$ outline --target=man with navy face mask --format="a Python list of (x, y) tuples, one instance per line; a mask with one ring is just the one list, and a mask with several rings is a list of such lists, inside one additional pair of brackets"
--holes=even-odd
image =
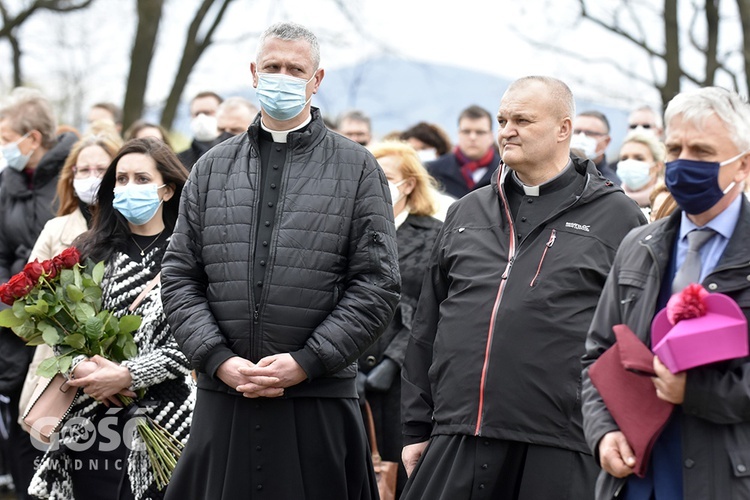
[[(644, 478), (633, 475), (636, 458), (631, 445), (619, 429), (588, 374), (588, 368), (615, 341), (612, 326), (623, 322), (650, 347), (650, 326), (655, 313), (662, 309), (672, 294), (680, 291), (691, 282), (701, 283), (707, 291), (728, 295), (741, 307), (746, 317), (750, 317), (750, 263), (747, 256), (750, 245), (750, 204), (742, 194), (750, 169), (750, 106), (735, 93), (714, 86), (681, 93), (670, 102), (665, 113), (667, 161), (665, 181), (679, 208), (673, 215), (632, 231), (620, 246), (589, 332), (583, 372), (583, 410), (585, 435), (603, 470), (598, 483), (597, 498), (613, 498), (616, 492), (624, 499), (663, 499), (748, 498), (750, 483), (746, 462), (750, 445), (750, 414), (747, 388), (750, 384), (750, 356), (707, 365), (672, 374), (656, 356), (654, 362), (653, 390), (658, 398), (676, 406), (653, 448)], [(689, 249), (700, 258), (687, 258)]]
[(167, 498), (230, 499), (254, 497), (359, 500), (377, 498), (377, 488), (357, 399), (355, 361), (378, 338), (390, 321), (401, 290), (392, 209), (386, 178), (373, 156), (363, 147), (327, 129), (320, 112), (309, 104), (324, 76), (316, 37), (305, 28), (291, 22), (270, 26), (260, 38), (257, 59), (249, 66), (262, 110), (246, 132), (227, 140), (206, 153), (196, 164), (182, 193), (179, 219), (162, 265), (162, 299), (175, 337), (198, 374), (198, 392), (190, 439), (170, 483)]

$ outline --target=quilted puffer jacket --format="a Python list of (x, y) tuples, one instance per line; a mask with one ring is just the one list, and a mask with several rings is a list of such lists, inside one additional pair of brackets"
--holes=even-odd
[[(214, 375), (221, 364), (235, 354), (255, 362), (271, 354), (290, 353), (308, 375), (308, 381), (286, 390), (285, 396), (356, 397), (354, 361), (377, 339), (391, 319), (401, 291), (393, 214), (385, 176), (370, 153), (359, 145), (327, 130), (317, 109), (313, 108), (311, 124), (287, 136), (287, 153), (264, 277), (253, 277), (257, 214), (261, 185), (259, 146), (260, 116), (245, 133), (223, 142), (206, 153), (195, 165), (184, 188), (178, 221), (162, 265), (162, 298), (175, 338), (199, 375), (199, 388), (235, 393)], [(263, 288), (253, 286), (257, 279), (264, 279)]]

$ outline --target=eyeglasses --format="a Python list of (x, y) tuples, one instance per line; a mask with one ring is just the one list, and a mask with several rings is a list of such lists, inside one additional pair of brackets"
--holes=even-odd
[(652, 125), (650, 124), (630, 124), (629, 127), (630, 129), (634, 129), (639, 128), (648, 129), (652, 128)]
[(108, 166), (106, 165), (98, 165), (93, 167), (85, 166), (74, 166), (73, 171), (75, 178), (82, 179), (89, 178), (93, 173), (94, 177), (100, 178), (104, 175), (107, 170)]
[(576, 135), (582, 133), (588, 137), (601, 137), (607, 135), (607, 133), (603, 133), (589, 130), (581, 129), (574, 129), (574, 135)]

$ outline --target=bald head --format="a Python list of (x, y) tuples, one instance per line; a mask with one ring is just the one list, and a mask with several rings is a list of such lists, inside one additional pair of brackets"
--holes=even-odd
[(527, 76), (514, 81), (508, 88), (506, 93), (516, 90), (526, 89), (530, 87), (536, 87), (536, 90), (540, 90), (539, 95), (545, 96), (550, 105), (549, 111), (555, 118), (562, 119), (569, 116), (572, 119), (575, 115), (575, 102), (570, 88), (563, 82), (555, 78), (544, 76)]

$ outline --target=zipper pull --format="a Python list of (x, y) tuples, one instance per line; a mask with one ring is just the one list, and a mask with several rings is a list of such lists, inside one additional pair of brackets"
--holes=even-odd
[(549, 239), (546, 245), (549, 248), (551, 248), (555, 242), (556, 240), (556, 230), (554, 229), (553, 228)]
[(508, 262), (504, 271), (501, 277), (501, 279), (505, 280), (507, 279), (514, 260), (513, 256)]
[(253, 316), (255, 324), (256, 323), (258, 323), (259, 317), (259, 312), (257, 308), (255, 308)]

